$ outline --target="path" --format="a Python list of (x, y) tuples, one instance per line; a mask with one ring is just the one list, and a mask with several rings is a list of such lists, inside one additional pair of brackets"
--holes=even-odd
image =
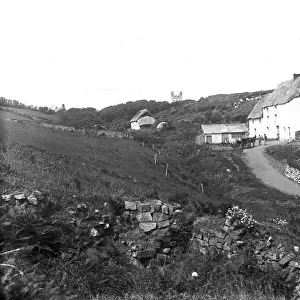
[(279, 190), (284, 193), (294, 195), (300, 196), (300, 185), (289, 179), (283, 175), (278, 171), (271, 166), (268, 161), (264, 153), (264, 149), (269, 146), (279, 144), (279, 142), (268, 142), (266, 146), (262, 145), (260, 146), (256, 146), (253, 148), (249, 148), (244, 150), (246, 162), (258, 179), (259, 178), (265, 184), (273, 187)]

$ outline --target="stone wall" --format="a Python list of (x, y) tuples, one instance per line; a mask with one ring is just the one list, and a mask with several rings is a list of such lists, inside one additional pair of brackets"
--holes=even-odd
[(292, 167), (291, 166), (287, 164), (284, 175), (289, 178), (298, 183), (300, 183), (300, 170), (297, 169)]

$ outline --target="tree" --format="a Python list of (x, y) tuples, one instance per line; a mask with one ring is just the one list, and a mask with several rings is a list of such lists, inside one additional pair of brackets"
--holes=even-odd
[(222, 121), (222, 114), (218, 111), (214, 111), (216, 112), (213, 112), (210, 119), (212, 123), (218, 123)]

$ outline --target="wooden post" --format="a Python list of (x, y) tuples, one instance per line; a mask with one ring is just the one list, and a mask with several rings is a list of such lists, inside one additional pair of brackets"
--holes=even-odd
[(167, 163), (166, 167), (165, 176), (166, 178), (168, 174), (168, 172), (169, 164)]
[(204, 190), (202, 182), (200, 183), (201, 187), (202, 194), (204, 194)]
[(153, 151), (155, 149), (155, 145), (153, 143), (152, 147)]
[(143, 148), (145, 145), (144, 140), (143, 142)]
[(157, 153), (155, 153), (154, 156), (154, 162), (156, 166), (157, 163)]

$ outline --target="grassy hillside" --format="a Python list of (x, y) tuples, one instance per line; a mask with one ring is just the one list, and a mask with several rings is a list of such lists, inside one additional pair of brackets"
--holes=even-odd
[[(300, 208), (298, 200), (267, 187), (254, 178), (242, 159), (242, 153), (234, 150), (219, 151), (206, 146), (198, 146), (193, 143), (194, 132), (190, 130), (196, 124), (184, 119), (174, 119), (175, 128), (161, 132), (152, 130), (135, 133), (135, 140), (98, 137), (56, 131), (37, 126), (33, 123), (15, 123), (6, 119), (13, 119), (14, 114), (0, 111), (0, 194), (16, 191), (31, 191), (37, 189), (47, 195), (43, 208), (17, 217), (5, 204), (0, 206), (1, 217), (0, 228), (0, 249), (5, 244), (7, 250), (29, 243), (29, 250), (12, 255), (9, 263), (19, 265), (26, 271), (28, 288), (36, 294), (35, 298), (16, 297), (10, 299), (79, 299), (209, 299), (283, 299), (281, 290), (276, 288), (276, 284), (282, 287), (281, 278), (261, 272), (247, 251), (238, 253), (236, 264), (221, 255), (205, 259), (197, 249), (191, 249), (180, 261), (176, 261), (166, 267), (153, 271), (132, 266), (122, 251), (122, 235), (118, 245), (114, 238), (100, 238), (95, 242), (91, 238), (87, 221), (71, 225), (71, 212), (82, 202), (95, 209), (104, 209), (104, 203), (115, 203), (120, 198), (145, 200), (149, 198), (180, 203), (186, 212), (186, 221), (189, 225), (195, 218), (204, 216), (218, 223), (230, 205), (236, 204), (251, 211), (256, 219), (264, 224), (271, 224), (271, 219), (277, 217), (288, 220), (288, 225), (272, 229), (271, 234), (296, 245), (300, 244), (299, 235), (300, 223), (299, 218)], [(62, 242), (62, 246), (71, 250), (55, 257), (52, 248), (58, 240)], [(37, 237), (48, 243), (38, 243), (40, 249), (32, 254), (32, 244)], [(57, 294), (59, 289), (68, 295), (60, 298)], [(2, 245), (3, 232), (10, 234)], [(200, 276), (194, 279), (191, 275), (196, 269)], [(154, 164), (154, 153), (158, 153), (157, 164)], [(192, 102), (184, 103), (189, 111)], [(15, 242), (17, 232), (20, 239)], [(165, 177), (167, 165), (169, 173)], [(9, 243), (11, 238), (16, 244)]]

